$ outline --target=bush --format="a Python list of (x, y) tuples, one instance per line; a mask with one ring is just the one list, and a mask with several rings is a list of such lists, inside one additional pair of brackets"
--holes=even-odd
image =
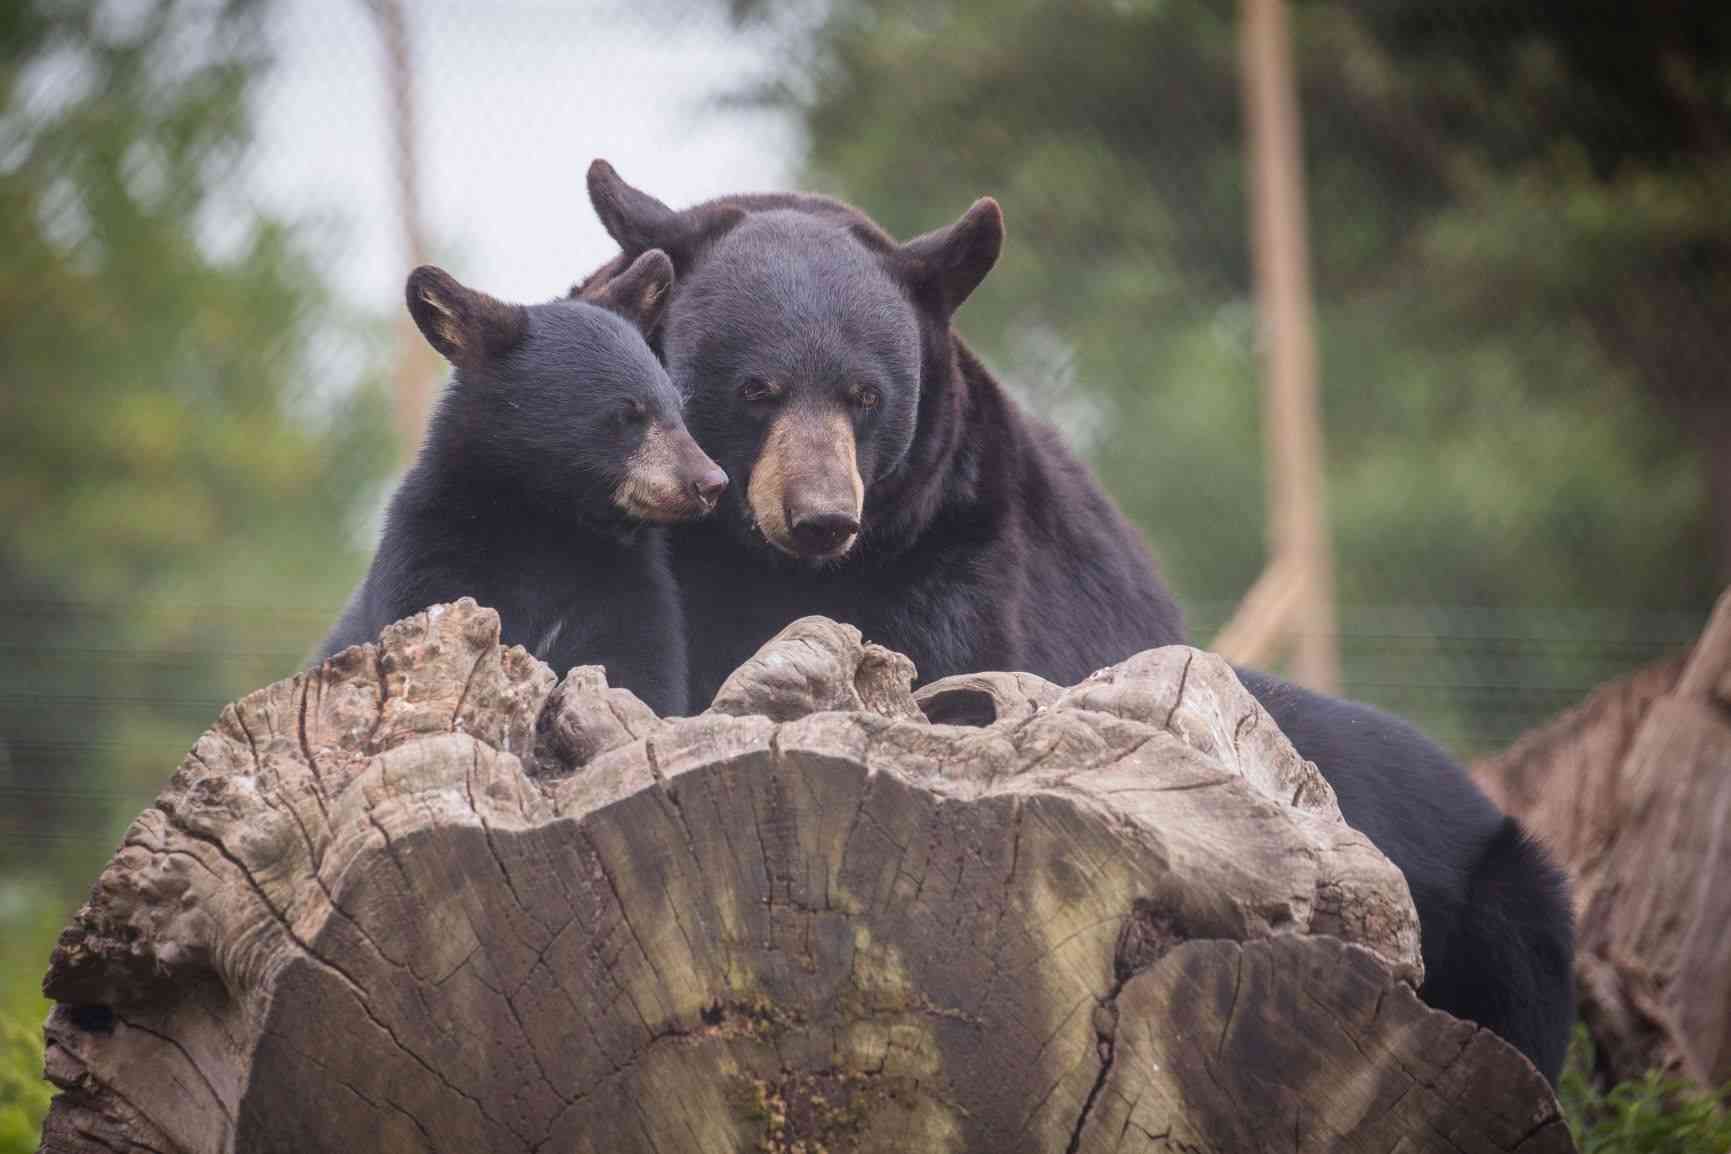
[(0, 1154), (27, 1154), (37, 1148), (42, 1122), (52, 1094), (52, 1087), (42, 1079), (42, 1046), (40, 1021), (20, 1021), (8, 1011), (0, 1013)]
[(50, 1005), (40, 994), (40, 983), (47, 958), (66, 910), (44, 891), (0, 880), (0, 1154), (30, 1154), (38, 1148), (42, 1122), (54, 1089), (43, 1079), (43, 1045), (42, 1024)]
[(1731, 1149), (1731, 1085), (1714, 1093), (1656, 1071), (1601, 1091), (1594, 1082), (1595, 1052), (1586, 1028), (1578, 1025), (1558, 1091), (1561, 1103), (1580, 1154), (1724, 1154)]

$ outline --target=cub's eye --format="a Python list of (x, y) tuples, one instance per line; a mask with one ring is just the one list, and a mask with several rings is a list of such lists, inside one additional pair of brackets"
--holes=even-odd
[(854, 391), (852, 400), (861, 410), (871, 410), (876, 408), (881, 400), (881, 394), (876, 388), (865, 386)]
[(629, 424), (639, 423), (647, 418), (647, 408), (639, 399), (629, 398), (622, 402), (620, 409), (620, 419)]
[(743, 400), (755, 403), (769, 402), (778, 399), (782, 393), (779, 386), (760, 378), (750, 378), (740, 386), (739, 394)]

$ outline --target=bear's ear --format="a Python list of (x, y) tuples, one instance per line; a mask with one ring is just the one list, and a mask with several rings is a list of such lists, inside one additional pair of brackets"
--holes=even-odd
[(405, 290), (406, 304), (419, 329), (432, 347), (456, 367), (473, 367), (512, 348), (523, 336), (527, 327), (527, 312), (523, 306), (509, 304), (462, 285), (445, 271), (433, 266), (420, 266), (409, 275)]
[(652, 334), (664, 311), (672, 289), (675, 275), (672, 261), (663, 250), (650, 249), (637, 258), (629, 267), (609, 281), (590, 298), (596, 304), (616, 313), (633, 324), (647, 338)]
[(591, 204), (609, 235), (629, 254), (659, 247), (661, 240), (679, 231), (678, 214), (659, 200), (627, 184), (607, 160), (598, 158), (589, 166), (587, 184)]
[(591, 202), (606, 231), (620, 246), (628, 260), (651, 249), (663, 249), (676, 269), (683, 270), (705, 245), (736, 225), (746, 215), (743, 209), (732, 205), (712, 204), (677, 213), (661, 201), (627, 184), (605, 159), (595, 159), (587, 172), (587, 185)]
[(977, 200), (959, 220), (948, 226), (923, 235), (903, 244), (889, 257), (893, 270), (909, 285), (935, 303), (941, 318), (947, 321), (990, 272), (999, 257), (1005, 235), (1002, 211), (994, 199), (986, 197)]

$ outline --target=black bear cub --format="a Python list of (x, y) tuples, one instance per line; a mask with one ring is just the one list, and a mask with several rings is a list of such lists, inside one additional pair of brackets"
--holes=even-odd
[(684, 620), (659, 524), (710, 513), (726, 487), (728, 476), (696, 445), (683, 424), (680, 398), (643, 337), (659, 320), (675, 276), (668, 256), (652, 249), (594, 297), (529, 306), (507, 304), (462, 285), (439, 268), (416, 268), (406, 283), (407, 306), (424, 337), (454, 368), (416, 461), (393, 497), (374, 563), (318, 654), (321, 658), (375, 637), (384, 626), (433, 604), (468, 596), (500, 612), (504, 643), (522, 645), (562, 674), (576, 664), (603, 664), (612, 684), (628, 688), (663, 716), (684, 714), (688, 699)]

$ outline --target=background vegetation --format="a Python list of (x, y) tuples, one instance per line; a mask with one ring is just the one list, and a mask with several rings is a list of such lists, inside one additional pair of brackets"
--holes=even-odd
[(290, 672), (326, 623), (326, 612), (259, 615), (248, 607), (339, 605), (363, 562), (331, 530), (354, 516), (394, 458), (382, 395), (368, 377), (366, 328), (336, 310), (294, 224), (269, 217), (239, 195), (235, 179), (250, 144), (249, 94), (266, 64), (258, 3), (102, 6), (27, 0), (0, 5), (0, 413), (0, 854), (0, 1152), (34, 1150), (48, 1088), (40, 1082), (42, 1002), (38, 990), (50, 943), (131, 821), (226, 699)]
[[(1685, 637), (1731, 571), (1731, 390), (1725, 383), (1731, 306), (1731, 9), (1725, 6), (1318, 0), (1292, 4), (1346, 683), (1348, 692), (1398, 710), (1463, 751), (1494, 747), (1604, 678)], [(783, 46), (776, 68), (741, 99), (790, 108), (806, 129), (806, 184), (854, 200), (903, 237), (946, 223), (984, 192), (1005, 204), (1009, 235), (1003, 260), (958, 320), (967, 337), (1083, 446), (1114, 496), (1149, 535), (1199, 637), (1208, 637), (1261, 569), (1263, 485), (1235, 5), (1213, 1), (869, 0), (829, 5), (742, 0), (732, 9), (742, 25), (766, 27)]]
[[(1494, 747), (1603, 681), (1692, 637), (1731, 561), (1731, 6), (1304, 0), (1294, 5), (1347, 690), (1411, 716), (1464, 755)], [(336, 304), (303, 222), (273, 217), (241, 191), (258, 84), (270, 64), (262, 0), (112, 6), (18, 0), (0, 7), (0, 642), (0, 1154), (32, 1149), (43, 1104), (37, 986), (52, 936), (136, 813), (225, 700), (290, 672), (328, 623), (365, 561), (336, 530), (365, 517), (395, 456), (377, 373), (380, 323)], [(785, 109), (804, 130), (804, 184), (857, 201), (902, 236), (946, 222), (986, 191), (1005, 203), (1011, 235), (1003, 262), (959, 319), (964, 333), (1033, 406), (1059, 423), (1148, 536), (1204, 641), (1260, 571), (1263, 488), (1233, 5), (1205, 0), (864, 0), (821, 4), (736, 0), (738, 26), (776, 46), (762, 84), (731, 99)], [(1584, 1057), (1565, 1094), (1589, 1150), (1723, 1150), (1726, 1122), (1709, 1097), (1655, 1122), (1674, 1086), (1594, 1089)]]

